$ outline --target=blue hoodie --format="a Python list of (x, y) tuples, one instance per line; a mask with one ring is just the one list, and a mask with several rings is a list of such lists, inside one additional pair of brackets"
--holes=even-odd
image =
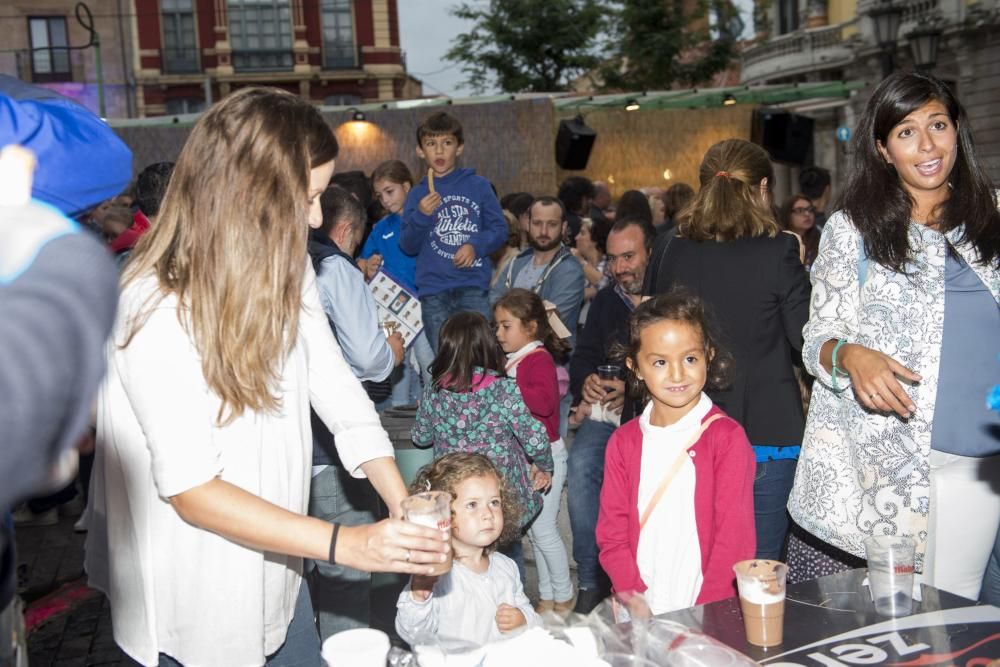
[[(416, 286), (422, 298), (455, 288), (466, 287), (488, 289), (492, 273), (492, 263), (488, 256), (503, 245), (508, 237), (508, 227), (498, 200), (487, 180), (475, 174), (474, 169), (462, 168), (442, 177), (435, 177), (435, 190), (442, 196), (442, 205), (429, 217), (419, 211), (419, 201), (429, 193), (426, 177), (409, 191), (404, 207), (400, 246), (405, 253), (417, 256), (416, 271)], [(477, 258), (471, 268), (459, 269), (453, 263), (455, 252), (466, 243), (471, 243)]]

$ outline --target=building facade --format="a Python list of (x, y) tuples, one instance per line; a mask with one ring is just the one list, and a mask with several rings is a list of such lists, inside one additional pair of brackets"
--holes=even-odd
[(347, 105), (420, 96), (420, 82), (407, 75), (400, 45), (397, 0), (87, 0), (101, 47), (99, 77), (96, 47), (74, 48), (89, 42), (90, 34), (74, 17), (75, 0), (15, 0), (2, 17), (5, 33), (14, 38), (0, 60), (0, 72), (60, 90), (98, 112), (98, 91), (103, 87), (107, 117), (144, 117), (198, 112), (236, 88), (251, 85), (271, 85), (285, 88), (319, 104)]
[[(847, 163), (848, 144), (843, 139), (851, 134), (873, 88), (882, 79), (885, 56), (890, 54), (894, 69), (915, 70), (911, 44), (918, 29), (940, 30), (936, 60), (930, 73), (950, 83), (967, 109), (977, 145), (977, 152), (996, 181), (1000, 181), (1000, 116), (995, 112), (1000, 99), (1000, 0), (757, 0), (757, 42), (742, 53), (742, 83), (751, 84), (827, 81), (840, 80), (863, 81), (869, 84), (849, 99), (834, 102), (812, 103), (805, 101), (788, 107), (792, 111), (814, 118), (813, 163), (832, 170), (835, 188)], [(901, 10), (897, 39), (883, 49), (878, 42), (874, 14), (889, 5)], [(798, 166), (786, 166), (778, 178), (789, 192), (796, 180)]]

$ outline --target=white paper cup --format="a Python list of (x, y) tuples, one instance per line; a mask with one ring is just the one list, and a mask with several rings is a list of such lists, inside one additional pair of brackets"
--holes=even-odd
[(390, 648), (390, 642), (388, 637), (385, 633), (375, 629), (367, 628), (361, 628), (343, 631), (332, 635), (323, 642), (322, 649), (322, 657), (328, 667), (385, 667), (387, 658)]

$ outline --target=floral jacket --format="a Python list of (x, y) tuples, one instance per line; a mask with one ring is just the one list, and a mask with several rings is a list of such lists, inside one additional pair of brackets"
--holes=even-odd
[[(813, 285), (810, 318), (804, 329), (803, 360), (808, 370), (820, 381), (814, 386), (801, 454), (788, 507), (794, 521), (818, 537), (857, 556), (864, 556), (863, 538), (873, 534), (909, 535), (917, 540), (917, 568), (921, 572), (926, 546), (930, 498), (929, 457), (944, 326), (946, 238), (1000, 302), (1000, 266), (983, 266), (973, 245), (958, 243), (962, 228), (943, 234), (913, 222), (909, 227), (909, 240), (914, 255), (905, 275), (863, 258), (860, 233), (842, 212), (830, 217), (824, 229), (819, 254), (810, 274)], [(907, 389), (917, 408), (909, 419), (867, 411), (856, 401), (848, 379), (838, 376), (837, 389), (819, 361), (822, 344), (831, 339), (842, 339), (884, 352), (919, 374), (923, 380)], [(867, 268), (858, 272), (863, 261)]]
[(542, 508), (542, 497), (532, 486), (529, 474), (529, 460), (545, 472), (553, 472), (553, 458), (545, 427), (531, 415), (513, 378), (500, 377), (491, 370), (470, 392), (459, 393), (445, 389), (435, 390), (432, 385), (425, 390), (411, 433), (412, 440), (418, 447), (433, 445), (435, 458), (454, 451), (482, 454), (491, 460), (518, 496), (522, 509), (521, 526), (525, 526)]

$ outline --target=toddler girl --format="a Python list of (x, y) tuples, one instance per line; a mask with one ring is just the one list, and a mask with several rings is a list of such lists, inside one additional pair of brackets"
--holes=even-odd
[(539, 603), (535, 610), (540, 613), (548, 611), (569, 612), (573, 605), (573, 592), (566, 549), (557, 527), (557, 517), (566, 476), (568, 454), (560, 433), (560, 397), (554, 357), (563, 362), (569, 351), (569, 345), (555, 334), (549, 324), (541, 297), (529, 290), (516, 288), (510, 290), (495, 303), (494, 312), (497, 339), (507, 356), (506, 369), (508, 376), (515, 378), (525, 403), (533, 416), (544, 425), (552, 451), (554, 469), (551, 486), (543, 498), (543, 508), (528, 530), (538, 570)]
[(722, 388), (729, 359), (719, 347), (707, 321), (704, 305), (698, 298), (677, 289), (642, 303), (630, 317), (626, 365), (630, 372), (629, 389), (647, 402), (642, 414), (615, 431), (608, 443), (596, 536), (600, 552), (600, 562), (611, 579), (615, 592), (636, 618), (715, 601), (736, 595), (732, 564), (755, 556), (753, 493), (755, 457), (742, 427), (715, 406), (702, 390)]
[[(435, 458), (456, 451), (484, 454), (503, 476), (522, 509), (521, 521), (517, 528), (522, 528), (540, 512), (543, 503), (539, 491), (548, 487), (553, 469), (552, 452), (544, 426), (531, 415), (513, 379), (504, 377), (504, 358), (488, 322), (481, 314), (465, 310), (448, 318), (440, 329), (438, 353), (431, 366), (432, 383), (425, 391), (411, 431), (412, 441), (418, 446), (433, 445)], [(529, 469), (529, 459), (540, 470), (532, 479)]]
[(397, 604), (396, 628), (399, 635), (410, 644), (421, 643), (421, 637), (465, 640), (480, 645), (506, 638), (505, 634), (522, 627), (541, 625), (541, 619), (532, 609), (523, 589), (516, 565), (512, 560), (494, 551), (497, 545), (514, 537), (519, 530), (517, 501), (504, 480), (486, 457), (478, 454), (456, 452), (442, 456), (420, 470), (413, 485), (414, 491), (433, 490), (446, 491), (452, 495), (452, 536), (453, 564), (450, 571), (439, 577), (414, 575), (399, 597)]

